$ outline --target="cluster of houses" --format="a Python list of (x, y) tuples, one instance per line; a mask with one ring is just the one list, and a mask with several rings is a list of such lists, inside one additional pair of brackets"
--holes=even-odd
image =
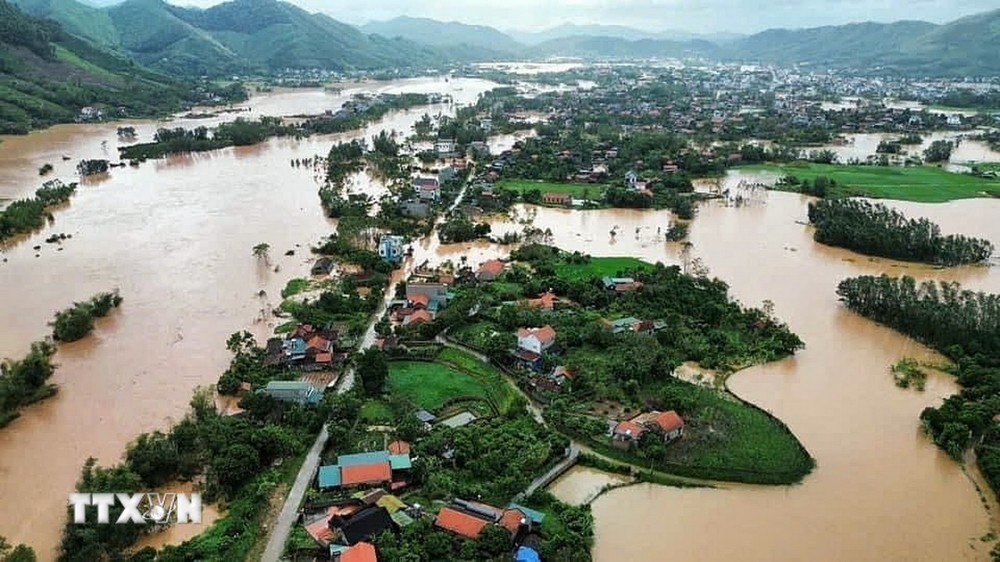
[(669, 442), (679, 438), (683, 435), (685, 424), (684, 419), (675, 411), (671, 410), (665, 412), (653, 411), (640, 414), (630, 419), (619, 421), (609, 421), (609, 431), (612, 443), (616, 448), (627, 450), (637, 445), (644, 434), (651, 433), (661, 436), (664, 442)]
[(339, 332), (331, 326), (319, 328), (309, 324), (300, 324), (285, 338), (272, 338), (267, 342), (264, 366), (281, 366), (295, 370), (309, 371), (330, 370), (339, 368), (347, 358), (347, 351), (339, 350), (338, 345), (340, 341)]
[(411, 282), (406, 284), (405, 299), (393, 301), (389, 304), (390, 317), (399, 325), (408, 326), (416, 326), (433, 321), (436, 317), (439, 311), (446, 307), (448, 302), (454, 295), (448, 290), (449, 284), (442, 282)]
[(523, 543), (526, 536), (540, 531), (545, 515), (540, 512), (512, 502), (503, 509), (479, 502), (459, 499), (455, 499), (450, 505), (441, 509), (435, 520), (435, 527), (468, 539), (476, 540), (488, 526), (497, 526), (509, 531), (517, 543)]

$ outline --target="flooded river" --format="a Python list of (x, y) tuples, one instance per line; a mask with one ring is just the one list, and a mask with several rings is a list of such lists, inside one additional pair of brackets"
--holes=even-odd
[[(83, 183), (67, 208), (55, 211), (55, 224), (3, 251), (0, 263), (0, 357), (22, 357), (32, 342), (47, 336), (54, 312), (101, 291), (118, 288), (125, 299), (121, 309), (99, 323), (92, 337), (59, 348), (53, 380), (61, 388), (58, 396), (26, 409), (22, 418), (0, 432), (0, 497), (8, 508), (0, 510), (0, 536), (33, 545), (43, 560), (54, 558), (68, 498), (86, 458), (93, 455), (103, 464), (118, 461), (127, 443), (141, 432), (164, 428), (184, 414), (194, 388), (214, 383), (229, 362), (224, 340), (233, 332), (248, 328), (261, 339), (270, 333), (272, 321), (260, 321), (263, 312), (280, 303), (280, 291), (289, 278), (308, 275), (312, 259), (307, 247), (336, 228), (321, 212), (313, 171), (289, 166), (292, 159), (326, 154), (334, 141), (373, 135), (383, 129), (408, 130), (422, 113), (451, 112), (452, 106), (443, 105), (392, 114), (362, 131), (303, 140), (277, 139), (260, 145), (176, 157), (112, 171), (108, 177)], [(48, 161), (56, 167), (52, 177), (72, 179), (77, 159), (96, 157), (116, 159), (116, 124), (61, 126), (22, 137), (7, 137), (0, 146), (0, 198), (23, 197), (39, 186), (38, 168)], [(248, 101), (254, 111), (207, 120), (181, 120), (169, 126), (208, 125), (240, 115), (290, 115), (336, 109), (356, 88), (338, 94), (320, 91), (284, 92)], [(371, 92), (441, 92), (451, 94), (456, 103), (469, 103), (493, 84), (482, 80), (429, 78), (365, 85)], [(251, 248), (262, 241), (271, 244), (270, 266), (252, 257)], [(135, 123), (140, 141), (149, 140), (159, 123)], [(52, 232), (73, 234), (59, 249), (43, 242)]]
[[(223, 343), (231, 332), (247, 328), (263, 338), (272, 328), (260, 313), (276, 304), (287, 279), (308, 273), (308, 245), (336, 228), (322, 215), (311, 170), (289, 167), (289, 160), (327, 153), (332, 142), (389, 129), (406, 130), (426, 109), (395, 114), (359, 133), (301, 140), (279, 139), (261, 145), (149, 162), (137, 169), (117, 169), (107, 178), (82, 185), (69, 207), (56, 212), (55, 224), (3, 253), (9, 262), (0, 264), (0, 356), (18, 357), (47, 332), (53, 312), (96, 292), (118, 287), (125, 299), (122, 308), (100, 323), (92, 338), (59, 348), (58, 396), (26, 410), (22, 418), (0, 433), (0, 499), (19, 508), (0, 510), (0, 536), (34, 545), (43, 560), (52, 558), (64, 519), (66, 499), (87, 456), (114, 463), (135, 434), (163, 427), (184, 413), (193, 388), (215, 382), (229, 360)], [(1000, 275), (987, 269), (965, 268), (941, 272), (863, 257), (814, 244), (807, 229), (794, 221), (805, 219), (805, 199), (795, 194), (769, 193), (767, 203), (741, 208), (705, 203), (691, 227), (692, 253), (731, 285), (734, 296), (751, 306), (772, 299), (776, 314), (806, 341), (807, 349), (786, 361), (748, 370), (731, 378), (732, 390), (783, 418), (818, 461), (818, 468), (801, 485), (787, 488), (728, 486), (718, 489), (678, 489), (640, 485), (609, 492), (593, 504), (597, 527), (596, 560), (985, 560), (990, 544), (978, 541), (992, 525), (970, 480), (919, 432), (918, 413), (956, 390), (947, 376), (930, 377), (925, 393), (896, 389), (887, 369), (902, 356), (934, 357), (926, 348), (840, 308), (833, 290), (842, 277), (883, 271), (958, 280), (973, 288), (1000, 292)], [(585, 212), (538, 208), (533, 225), (551, 229), (554, 245), (597, 255), (622, 255), (679, 263), (680, 245), (662, 241), (670, 220), (669, 213), (618, 210)], [(23, 196), (38, 187), (37, 169), (47, 161), (56, 166), (55, 177), (70, 178), (77, 159), (116, 153), (115, 125), (61, 127), (0, 143), (0, 198)], [(945, 230), (1000, 240), (1000, 202), (978, 200), (936, 205), (898, 204), (904, 211), (937, 220)], [(335, 109), (351, 92), (284, 92), (250, 100), (251, 114), (289, 115)], [(372, 91), (440, 91), (465, 104), (491, 85), (479, 80), (420, 79), (361, 86)], [(508, 250), (487, 244), (440, 246), (435, 238), (416, 244), (416, 260), (480, 262)], [(270, 266), (256, 261), (250, 249), (262, 241), (273, 247)], [(60, 251), (41, 240), (58, 231), (73, 234)], [(137, 123), (141, 141), (149, 138), (158, 123)], [(579, 492), (592, 488), (561, 480), (558, 486)], [(497, 225), (496, 232), (521, 227)]]
[[(1000, 292), (1000, 273), (982, 268), (961, 268), (945, 272), (869, 258), (815, 244), (808, 229), (794, 221), (805, 219), (806, 199), (796, 194), (770, 193), (767, 203), (738, 209), (711, 202), (703, 206), (692, 226), (693, 255), (702, 258), (713, 274), (729, 282), (734, 296), (750, 306), (772, 299), (776, 312), (806, 343), (806, 349), (787, 360), (741, 372), (731, 379), (731, 389), (782, 418), (817, 460), (818, 468), (797, 487), (726, 486), (722, 489), (673, 489), (642, 484), (610, 492), (593, 503), (597, 532), (594, 556), (598, 561), (629, 560), (985, 560), (991, 545), (978, 540), (991, 529), (991, 520), (968, 477), (920, 433), (918, 413), (957, 390), (948, 376), (930, 377), (925, 393), (897, 389), (888, 368), (902, 357), (937, 358), (933, 353), (917, 343), (848, 312), (838, 304), (834, 291), (839, 280), (852, 275), (886, 273), (958, 280), (972, 288)], [(678, 247), (657, 241), (652, 223), (668, 224), (668, 214), (616, 211), (570, 214), (562, 210), (540, 209), (534, 224), (553, 229), (557, 246), (598, 255), (627, 255), (678, 263)], [(1000, 225), (994, 219), (1000, 212), (1000, 201), (977, 200), (938, 205), (894, 204), (909, 214), (928, 216), (948, 230), (1000, 241)], [(614, 241), (608, 233), (616, 224), (621, 230)]]

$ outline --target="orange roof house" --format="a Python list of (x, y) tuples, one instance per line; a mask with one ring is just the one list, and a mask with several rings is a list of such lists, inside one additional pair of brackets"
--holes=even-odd
[(407, 441), (398, 440), (390, 443), (387, 448), (390, 454), (394, 455), (403, 454), (409, 454), (411, 451), (411, 446)]
[(340, 556), (340, 562), (377, 562), (377, 555), (375, 547), (370, 543), (364, 542), (360, 542), (344, 552)]
[(419, 294), (412, 296), (409, 300), (413, 308), (426, 308), (429, 306), (430, 300), (429, 296), (425, 294)]
[(613, 431), (613, 437), (617, 440), (638, 440), (645, 431), (646, 431), (644, 427), (632, 421), (622, 421), (616, 425)]
[(451, 508), (445, 507), (439, 513), (435, 522), (435, 526), (469, 539), (477, 539), (483, 530), (489, 523), (484, 520), (471, 515)]
[(685, 422), (676, 411), (671, 410), (666, 412), (661, 413), (651, 420), (665, 433), (670, 433), (684, 428)]
[(524, 513), (517, 509), (507, 509), (497, 524), (506, 529), (513, 534), (516, 534), (522, 523), (527, 517)]
[(499, 260), (489, 260), (481, 265), (477, 273), (477, 279), (485, 281), (492, 281), (498, 278), (504, 271), (506, 264)]
[(406, 325), (418, 325), (432, 321), (433, 317), (429, 311), (421, 309), (405, 317), (403, 324)]
[(391, 468), (388, 463), (376, 463), (342, 467), (341, 486), (348, 486), (362, 484), (377, 484), (391, 481), (392, 477)]
[(560, 298), (550, 291), (549, 291), (534, 299), (530, 299), (527, 301), (527, 305), (532, 308), (538, 308), (549, 311), (554, 310), (556, 305), (560, 303)]
[(519, 338), (526, 338), (532, 336), (539, 340), (543, 345), (553, 343), (556, 337), (556, 331), (552, 326), (548, 325), (540, 328), (522, 328), (518, 330), (517, 334)]

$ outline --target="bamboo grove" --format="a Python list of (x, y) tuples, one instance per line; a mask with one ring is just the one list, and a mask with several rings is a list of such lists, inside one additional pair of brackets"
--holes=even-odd
[(925, 218), (911, 219), (897, 211), (880, 204), (858, 199), (836, 199), (810, 203), (808, 213), (810, 222), (816, 226), (814, 238), (819, 243), (846, 248), (867, 255), (946, 266), (980, 263), (989, 259), (995, 248), (987, 240), (958, 235), (942, 235), (939, 226)]
[(956, 283), (926, 281), (918, 285), (912, 277), (892, 278), (884, 275), (880, 277), (866, 276), (847, 279), (840, 283), (837, 293), (848, 308), (870, 319), (885, 324), (934, 348), (956, 362), (948, 369), (957, 376), (962, 388), (960, 393), (947, 398), (939, 408), (925, 408), (920, 416), (928, 432), (937, 444), (958, 461), (970, 446), (974, 446), (980, 468), (995, 491), (1000, 492), (1000, 429), (994, 417), (1000, 413), (1000, 295), (964, 290)]

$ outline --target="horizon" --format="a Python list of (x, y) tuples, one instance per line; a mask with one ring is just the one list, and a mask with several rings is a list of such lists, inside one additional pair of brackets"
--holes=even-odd
[[(743, 0), (621, 0), (612, 3), (607, 0), (553, 0), (539, 9), (532, 0), (509, 0), (504, 14), (520, 12), (516, 26), (507, 23), (511, 18), (496, 18), (494, 6), (481, 0), (467, 0), (461, 3), (450, 0), (427, 0), (420, 2), (401, 0), (345, 0), (334, 4), (328, 0), (283, 0), (311, 12), (319, 12), (355, 26), (394, 19), (401, 16), (492, 27), (506, 33), (536, 33), (569, 24), (623, 26), (647, 33), (681, 32), (696, 35), (727, 34), (751, 34), (774, 28), (796, 29), (869, 22), (886, 23), (917, 20), (940, 24), (998, 8), (993, 0), (958, 0), (948, 6), (932, 0), (805, 0), (801, 2), (778, 0), (764, 11), (759, 4)], [(188, 7), (207, 8), (229, 0), (166, 0), (171, 4)], [(108, 5), (120, 2), (107, 0), (83, 0), (96, 5)]]

